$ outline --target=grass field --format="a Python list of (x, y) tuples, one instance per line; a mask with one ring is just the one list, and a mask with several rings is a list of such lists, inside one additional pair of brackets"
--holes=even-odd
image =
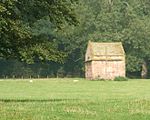
[[(0, 120), (150, 120), (150, 80), (131, 80), (122, 82), (112, 81), (88, 81), (81, 79), (75, 78), (77, 79), (60, 79), (38, 80), (33, 80), (32, 83), (27, 80), (0, 80)], [(73, 80), (80, 80), (77, 82)]]

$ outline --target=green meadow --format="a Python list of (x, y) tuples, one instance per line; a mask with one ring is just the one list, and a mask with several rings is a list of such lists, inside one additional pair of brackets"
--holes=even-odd
[(72, 79), (45, 79), (41, 80), (33, 79), (33, 81), (27, 80), (0, 80), (0, 120), (150, 120), (150, 80), (139, 80), (119, 81), (121, 82), (115, 81), (89, 81), (84, 79), (78, 78), (74, 78)]

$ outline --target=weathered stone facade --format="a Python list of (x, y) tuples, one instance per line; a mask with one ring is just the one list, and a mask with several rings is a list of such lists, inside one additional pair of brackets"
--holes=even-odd
[(85, 77), (88, 79), (112, 79), (112, 81), (115, 77), (120, 76), (125, 77), (125, 54), (121, 43), (101, 43), (89, 42), (88, 47), (86, 52), (85, 61)]

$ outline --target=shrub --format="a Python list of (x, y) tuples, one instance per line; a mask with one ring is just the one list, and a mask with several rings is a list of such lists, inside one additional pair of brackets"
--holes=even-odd
[(117, 77), (115, 77), (114, 81), (128, 81), (128, 78), (119, 76)]

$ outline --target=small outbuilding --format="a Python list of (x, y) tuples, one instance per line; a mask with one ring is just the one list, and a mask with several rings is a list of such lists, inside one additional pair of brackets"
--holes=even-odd
[(109, 79), (113, 80), (116, 77), (125, 77), (126, 72), (125, 67), (125, 53), (121, 42), (108, 43), (102, 42), (104, 43), (94, 42), (89, 41), (85, 57), (85, 75), (86, 79)]

